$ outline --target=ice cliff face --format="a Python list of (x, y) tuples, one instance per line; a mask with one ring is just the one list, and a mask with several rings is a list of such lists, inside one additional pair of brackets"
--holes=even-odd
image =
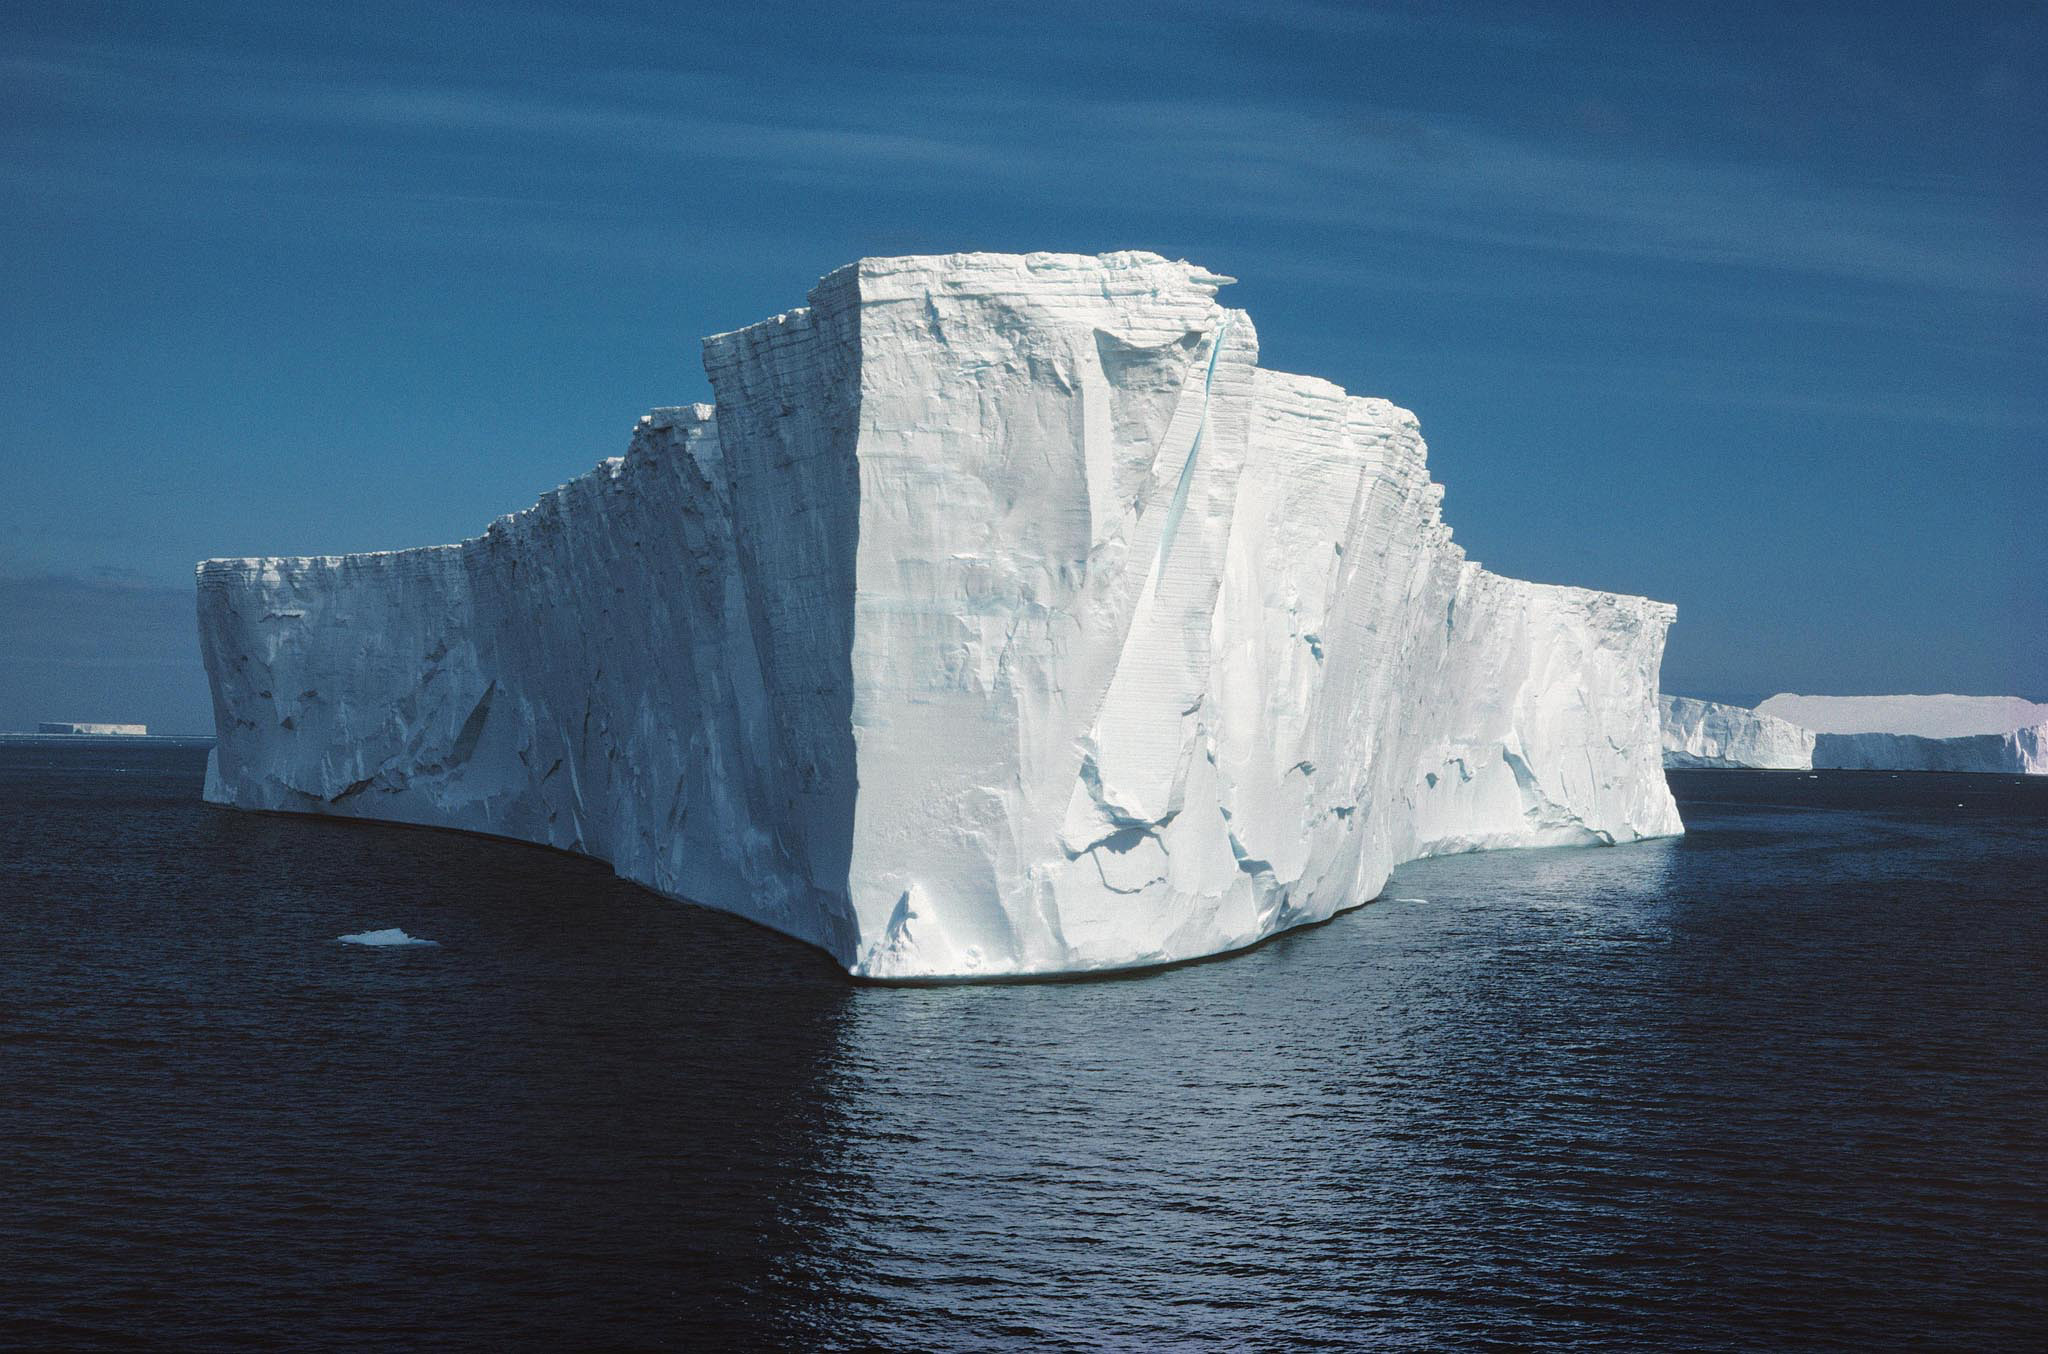
[(1673, 767), (1741, 767), (1777, 769), (1916, 770), (2048, 775), (2048, 707), (2018, 698), (1941, 696), (1824, 697), (1783, 693), (1767, 700), (1753, 710), (1660, 694), (1665, 765)]
[(2048, 722), (2004, 732), (1939, 738), (1887, 733), (1817, 734), (1813, 766), (1825, 769), (1946, 771), (2036, 775), (2048, 775)]
[(1811, 731), (1747, 708), (1666, 695), (1658, 696), (1662, 720), (1664, 765), (1671, 767), (1742, 767), (1772, 769), (1807, 769), (1812, 767), (1815, 737)]
[(1216, 305), (1220, 277), (1145, 253), (868, 259), (821, 280), (806, 307), (704, 343), (716, 404), (650, 414), (618, 457), (461, 545), (333, 558), (214, 560), (199, 566), (200, 626), (220, 736), (207, 796), (219, 803), (456, 826), (588, 852), (657, 891), (737, 912), (822, 947), (857, 975), (986, 978), (1137, 965), (1223, 952), (1374, 897), (1400, 860), (1480, 847), (1619, 842), (1681, 831), (1660, 770), (1656, 678), (1671, 607), (1639, 598), (1523, 583), (1486, 573), (1450, 541), (1413, 416), (1321, 381), (1260, 370), (1250, 317)]

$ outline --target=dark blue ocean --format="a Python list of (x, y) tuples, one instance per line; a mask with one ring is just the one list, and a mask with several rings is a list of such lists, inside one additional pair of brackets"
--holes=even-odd
[[(1230, 959), (1108, 981), (901, 990), (853, 985), (806, 948), (716, 913), (659, 900), (574, 857), (453, 834), (224, 812), (199, 803), (203, 750), (0, 746), (0, 1347), (72, 1349), (1191, 1348), (2040, 1350), (2048, 1316), (2048, 781), (1925, 775), (1676, 772), (1688, 837), (1664, 844), (1471, 856), (1404, 867), (1385, 900)], [(334, 937), (389, 926), (437, 941), (436, 948), (362, 949)]]

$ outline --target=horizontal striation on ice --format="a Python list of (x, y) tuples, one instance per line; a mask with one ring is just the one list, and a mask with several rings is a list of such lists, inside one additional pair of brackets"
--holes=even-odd
[(339, 558), (215, 560), (199, 565), (200, 628), (220, 733), (206, 795), (223, 804), (462, 827), (588, 853), (654, 890), (741, 914), (824, 948), (853, 973), (886, 979), (999, 977), (1145, 965), (1223, 952), (1373, 898), (1401, 860), (1486, 847), (1622, 842), (1681, 831), (1661, 770), (1656, 678), (1672, 607), (1640, 598), (1519, 582), (1485, 572), (1451, 541), (1413, 416), (1318, 380), (1263, 371), (1250, 317), (1215, 302), (1224, 277), (1147, 253), (864, 259), (821, 280), (806, 307), (704, 342), (715, 404), (653, 412), (617, 457), (461, 545)]

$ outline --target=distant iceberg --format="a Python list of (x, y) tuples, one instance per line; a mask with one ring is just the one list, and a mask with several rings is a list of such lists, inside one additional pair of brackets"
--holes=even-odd
[(1922, 696), (1830, 697), (1779, 693), (1751, 709), (1659, 695), (1666, 767), (1718, 766), (1781, 769), (1918, 770), (2048, 775), (2048, 705), (2013, 697)]
[(1663, 758), (1665, 767), (1727, 767), (1806, 770), (1814, 764), (1815, 734), (1810, 730), (1757, 710), (1660, 693), (1659, 702), (1663, 733)]
[(400, 928), (390, 928), (345, 935), (336, 938), (340, 943), (367, 946), (385, 947), (392, 946), (437, 946), (438, 942), (410, 936)]

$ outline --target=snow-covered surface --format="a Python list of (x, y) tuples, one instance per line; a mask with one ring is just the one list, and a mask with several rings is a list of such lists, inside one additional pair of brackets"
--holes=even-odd
[(384, 929), (344, 935), (337, 938), (340, 943), (373, 947), (414, 946), (436, 946), (437, 942), (411, 936), (400, 928)]
[(1664, 765), (1671, 767), (1743, 767), (1769, 769), (1808, 769), (1812, 766), (1815, 736), (1811, 731), (1744, 707), (1660, 694)]
[(1985, 734), (2000, 734), (2048, 722), (2048, 703), (2034, 703), (2018, 697), (1990, 697), (1951, 695), (1821, 696), (1779, 693), (1758, 704), (1757, 711), (1824, 734), (1881, 733), (1939, 739)]
[(655, 411), (616, 457), (464, 544), (371, 555), (207, 561), (199, 569), (201, 631), (220, 733), (206, 792), (214, 802), (464, 827), (586, 852), (656, 890), (736, 912), (823, 947), (855, 974), (912, 979), (1050, 973), (1164, 962), (1226, 951), (1374, 897), (1401, 860), (1484, 847), (1620, 842), (1682, 830), (1660, 768), (1656, 678), (1672, 607), (1640, 598), (1519, 582), (1485, 572), (1452, 543), (1412, 415), (1321, 381), (1260, 370), (1251, 318), (1215, 303), (1222, 277), (1145, 253), (866, 259), (823, 278), (805, 307), (704, 343), (716, 405)]

